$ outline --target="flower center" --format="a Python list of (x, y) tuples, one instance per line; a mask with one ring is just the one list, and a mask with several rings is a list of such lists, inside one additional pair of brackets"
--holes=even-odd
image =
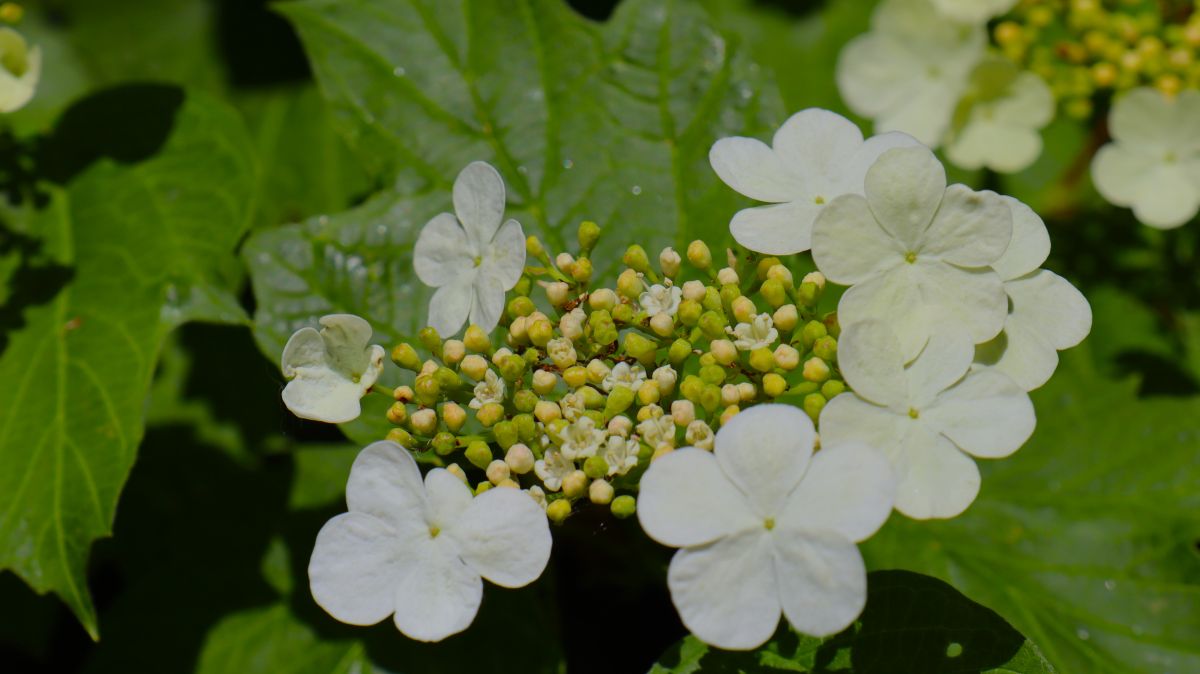
[(775, 527), (775, 522), (774, 518), (765, 518), (763, 524), (764, 528), (769, 531)]
[(814, 199), (814, 203), (818, 205), (821, 205), (825, 203), (825, 199), (822, 195), (817, 195)]
[(479, 267), (482, 263), (482, 256), (476, 256), (473, 261), (475, 267)]
[(429, 532), (432, 538), (436, 538), (440, 533), (440, 528), (435, 526), (429, 526)]
[(1175, 152), (1170, 151), (1165, 154), (1164, 158), (1164, 162), (1168, 164), (1173, 164), (1177, 162), (1177, 156)]
[(904, 256), (905, 261), (910, 264), (915, 263), (918, 254), (914, 251), (908, 251)]
[(917, 419), (920, 415), (919, 411), (915, 408), (910, 408), (908, 411), (908, 416), (913, 419)]

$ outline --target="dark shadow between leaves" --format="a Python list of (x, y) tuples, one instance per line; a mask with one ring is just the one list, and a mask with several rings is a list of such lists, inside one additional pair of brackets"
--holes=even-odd
[(26, 325), (24, 314), (27, 309), (50, 302), (74, 277), (74, 269), (43, 258), (43, 241), (9, 229), (5, 224), (0, 223), (0, 258), (15, 254), (19, 259), (18, 265), (8, 280), (7, 299), (0, 307), (0, 356), (4, 353), (9, 343), (11, 333)]

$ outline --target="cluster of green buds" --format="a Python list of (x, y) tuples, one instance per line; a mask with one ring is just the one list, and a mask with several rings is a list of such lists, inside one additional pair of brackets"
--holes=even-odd
[(1019, 65), (1041, 75), (1049, 84), (1068, 115), (1081, 119), (1091, 116), (1095, 94), (1123, 91), (1145, 85), (1156, 87), (1170, 96), (1184, 89), (1200, 89), (1200, 0), (1022, 0), (1010, 14), (993, 26), (993, 38), (1004, 54)]
[(707, 244), (694, 240), (683, 256), (671, 248), (662, 249), (654, 263), (641, 245), (628, 247), (615, 287), (593, 287), (590, 254), (601, 232), (596, 224), (585, 221), (579, 228), (579, 250), (551, 256), (535, 236), (526, 240), (530, 265), (510, 297), (494, 337), (472, 324), (460, 339), (444, 339), (431, 328), (421, 330), (417, 344), (400, 343), (390, 352), (393, 362), (414, 374), (411, 385), (397, 387), (387, 417), (395, 427), (388, 436), (426, 460), (443, 465), (479, 492), (494, 488), (524, 488), (545, 507), (551, 521), (562, 522), (580, 501), (608, 507), (617, 518), (635, 513), (638, 480), (651, 462), (681, 446), (712, 450), (716, 429), (751, 404), (784, 399), (803, 408), (815, 421), (828, 399), (847, 389), (836, 368), (838, 327), (836, 314), (818, 312), (826, 280), (816, 271), (798, 281), (778, 258), (727, 253), (724, 265), (716, 265)]

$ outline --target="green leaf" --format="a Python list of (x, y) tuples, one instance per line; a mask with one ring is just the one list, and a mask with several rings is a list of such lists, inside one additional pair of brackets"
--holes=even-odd
[(851, 671), (857, 674), (946, 674), (969, 672), (984, 674), (1051, 674), (1055, 672), (1036, 647), (994, 612), (975, 603), (941, 580), (905, 571), (875, 571), (868, 575), (868, 600), (860, 618), (842, 633), (824, 640), (800, 635), (783, 626), (773, 639), (752, 653), (714, 650), (690, 635), (666, 653), (649, 674), (753, 674), (766, 671), (821, 672)]
[(1066, 672), (1122, 673), (1200, 670), (1200, 557), (1195, 546), (1200, 539), (1200, 462), (1196, 450), (1200, 437), (1200, 399), (1135, 398), (1136, 382), (1106, 380), (1094, 372), (1084, 345), (1064, 356), (1063, 365), (1049, 385), (1033, 394), (1040, 422), (1032, 440), (1014, 456), (997, 462), (980, 462), (984, 474), (981, 495), (965, 514), (951, 521), (916, 522), (896, 515), (864, 548), (870, 567), (903, 567), (948, 580), (973, 599), (994, 608), (1040, 645), (1050, 661)]
[(197, 674), (217, 674), (258, 672), (276, 674), (364, 674), (372, 671), (361, 642), (344, 640), (324, 640), (307, 625), (295, 619), (283, 603), (230, 615), (222, 620), (207, 636), (196, 670)]
[(143, 432), (144, 401), (164, 335), (195, 293), (208, 293), (249, 221), (256, 172), (246, 134), (235, 113), (208, 99), (189, 95), (175, 112), (170, 134), (159, 155), (131, 166), (101, 158), (63, 189), (54, 188), (51, 203), (37, 218), (45, 253), (57, 266), (55, 293), (43, 303), (26, 306), (0, 357), (0, 379), (8, 383), (0, 392), (0, 538), (0, 568), (11, 568), (39, 592), (54, 591), (63, 598), (93, 636), (98, 636), (95, 615), (85, 582), (85, 568), (91, 541), (109, 534), (117, 499)]

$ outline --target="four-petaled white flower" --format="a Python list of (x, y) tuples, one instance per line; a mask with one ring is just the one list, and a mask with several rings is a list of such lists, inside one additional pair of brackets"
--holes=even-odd
[(421, 231), (414, 249), (414, 265), (417, 276), (425, 284), (438, 289), (430, 300), (428, 321), (443, 337), (455, 334), (467, 320), (489, 333), (497, 325), (504, 305), (505, 292), (514, 287), (523, 272), (526, 255), (525, 239), (520, 223), (511, 219), (502, 224), (505, 206), (505, 188), (499, 173), (489, 164), (477, 161), (470, 164), (460, 172), (453, 186), (453, 199), (455, 214), (443, 213), (430, 220)]
[(1050, 239), (1043, 221), (1026, 205), (1010, 197), (1003, 197), (1013, 215), (1013, 239), (1003, 256), (992, 265), (1003, 279), (1010, 306), (1003, 332), (993, 340), (977, 347), (975, 368), (992, 368), (1007, 375), (1026, 391), (1040, 387), (1050, 378), (1058, 364), (1057, 351), (1076, 346), (1091, 330), (1092, 314), (1086, 298), (1070, 283), (1053, 272), (1039, 268), (1050, 252)]
[(282, 392), (282, 399), (288, 409), (298, 417), (330, 423), (344, 423), (357, 418), (361, 411), (360, 400), (376, 381), (383, 369), (386, 352), (381, 346), (369, 344), (372, 333), (370, 325), (362, 318), (348, 314), (333, 314), (318, 319), (323, 328), (319, 332), (311, 327), (302, 328), (292, 335), (283, 349), (281, 367), (284, 377), (290, 380)]
[(474, 409), (479, 409), (486, 403), (503, 403), (506, 395), (506, 386), (504, 380), (489, 368), (486, 372), (483, 380), (477, 382), (473, 390), (474, 396), (468, 405)]
[(672, 415), (663, 415), (645, 419), (638, 424), (637, 429), (642, 441), (651, 447), (657, 447), (664, 442), (674, 447), (675, 439), (675, 429)]
[(1010, 378), (996, 371), (970, 371), (974, 350), (967, 339), (943, 333), (934, 335), (918, 358), (905, 368), (905, 356), (890, 329), (878, 321), (865, 321), (845, 327), (838, 341), (838, 360), (843, 374), (854, 393), (839, 395), (830, 400), (819, 416), (822, 444), (836, 445), (848, 442), (863, 442), (883, 450), (891, 461), (897, 480), (896, 509), (915, 519), (954, 517), (963, 512), (978, 495), (980, 472), (972, 458), (1003, 458), (1018, 450), (1030, 436), (1037, 420), (1028, 395)]
[(544, 458), (535, 461), (534, 470), (535, 474), (549, 491), (556, 492), (561, 488), (562, 480), (576, 469), (574, 462), (567, 458), (561, 451), (551, 450), (544, 453)]
[(0, 27), (0, 114), (13, 112), (25, 106), (35, 93), (41, 73), (41, 52), (39, 47), (30, 47), (24, 37), (16, 31), (7, 27)]
[(1019, 0), (931, 0), (938, 12), (951, 19), (959, 22), (981, 24), (986, 23), (988, 19), (1006, 13), (1016, 5)]
[(845, 193), (861, 194), (865, 172), (883, 152), (891, 148), (916, 144), (916, 140), (904, 134), (890, 133), (864, 140), (861, 132), (855, 124), (830, 111), (813, 108), (793, 114), (775, 134), (771, 147), (754, 138), (734, 137), (720, 139), (712, 146), (709, 156), (713, 169), (726, 184), (743, 195), (772, 205), (744, 209), (736, 214), (730, 224), (731, 233), (738, 243), (753, 251), (770, 254), (791, 254), (809, 250), (813, 222), (826, 203)]
[(581, 416), (563, 430), (560, 451), (565, 458), (572, 461), (585, 459), (594, 456), (607, 435), (603, 429), (597, 429), (594, 420), (587, 416)]
[(1116, 101), (1109, 115), (1109, 130), (1114, 140), (1100, 149), (1092, 163), (1091, 172), (1096, 188), (1105, 199), (1118, 206), (1131, 207), (1136, 218), (1146, 225), (1164, 229), (1178, 227), (1193, 219), (1200, 208), (1200, 91), (1185, 90), (1172, 99), (1151, 88), (1140, 88), (1131, 91)]
[(1041, 153), (1043, 145), (1040, 130), (1052, 120), (1055, 112), (1055, 101), (1049, 86), (1035, 73), (1020, 70), (1010, 61), (1001, 57), (994, 57), (986, 60), (977, 67), (971, 77), (972, 86), (964, 102), (966, 121), (949, 135), (945, 150), (947, 158), (957, 166), (968, 169), (988, 168), (1005, 173), (1017, 172), (1031, 165)]
[(739, 351), (751, 351), (755, 349), (768, 347), (778, 339), (778, 330), (774, 328), (772, 316), (766, 312), (754, 316), (749, 323), (740, 323), (731, 328), (726, 328), (727, 333), (735, 337), (734, 344)]
[(635, 440), (627, 439), (617, 435), (611, 435), (606, 439), (601, 455), (608, 467), (607, 476), (623, 475), (638, 464), (639, 443)]
[(669, 565), (668, 582), (673, 601), (687, 629), (705, 642), (726, 649), (753, 649), (774, 634), (781, 612), (797, 631), (816, 636), (835, 634), (852, 623), (865, 605), (866, 571), (856, 544), (872, 535), (889, 516), (895, 487), (888, 462), (880, 452), (860, 444), (825, 445), (814, 457), (814, 428), (808, 416), (793, 406), (765, 403), (737, 414), (717, 432), (714, 452), (687, 447), (665, 455), (653, 462), (641, 480), (637, 511), (640, 523), (650, 538), (679, 549)]
[(644, 367), (640, 365), (630, 365), (625, 362), (618, 362), (604, 378), (600, 386), (607, 392), (611, 392), (615, 387), (620, 386), (626, 387), (636, 392), (646, 380), (646, 375)]
[(967, 87), (970, 73), (986, 52), (986, 31), (982, 25), (967, 25), (946, 21), (927, 0), (884, 0), (873, 13), (870, 31), (851, 40), (843, 49), (838, 60), (836, 78), (839, 90), (850, 109), (862, 116), (873, 118), (876, 132), (904, 131), (930, 147), (937, 147), (949, 129), (955, 109)]
[(843, 326), (867, 319), (882, 319), (894, 328), (908, 360), (916, 356), (933, 331), (945, 328), (968, 335), (974, 345), (991, 339), (1001, 331), (1007, 312), (1007, 300), (1000, 277), (989, 266), (1003, 254), (1012, 237), (1012, 217), (1006, 204), (991, 192), (977, 192), (958, 184), (947, 187), (944, 168), (926, 147), (891, 149), (866, 173), (866, 196), (844, 195), (829, 205), (814, 226), (813, 258), (828, 280), (852, 286), (839, 301), (838, 316)]
[(334, 517), (319, 531), (308, 569), (311, 590), (316, 602), (336, 619), (353, 625), (372, 625), (392, 615), (398, 629), (413, 640), (436, 641), (466, 629), (475, 618), (482, 596), (482, 578), (505, 587), (522, 587), (538, 578), (548, 562), (552, 541), (545, 514), (533, 499), (516, 489), (494, 489), (475, 497), (463, 482), (445, 469), (432, 469), (423, 481), (415, 461), (406, 449), (386, 440), (365, 447), (353, 464), (346, 490), (348, 512)]
[(643, 311), (652, 316), (662, 313), (672, 316), (676, 315), (682, 296), (682, 289), (675, 286), (665, 286), (661, 284), (655, 284), (648, 287), (639, 297), (639, 303)]

